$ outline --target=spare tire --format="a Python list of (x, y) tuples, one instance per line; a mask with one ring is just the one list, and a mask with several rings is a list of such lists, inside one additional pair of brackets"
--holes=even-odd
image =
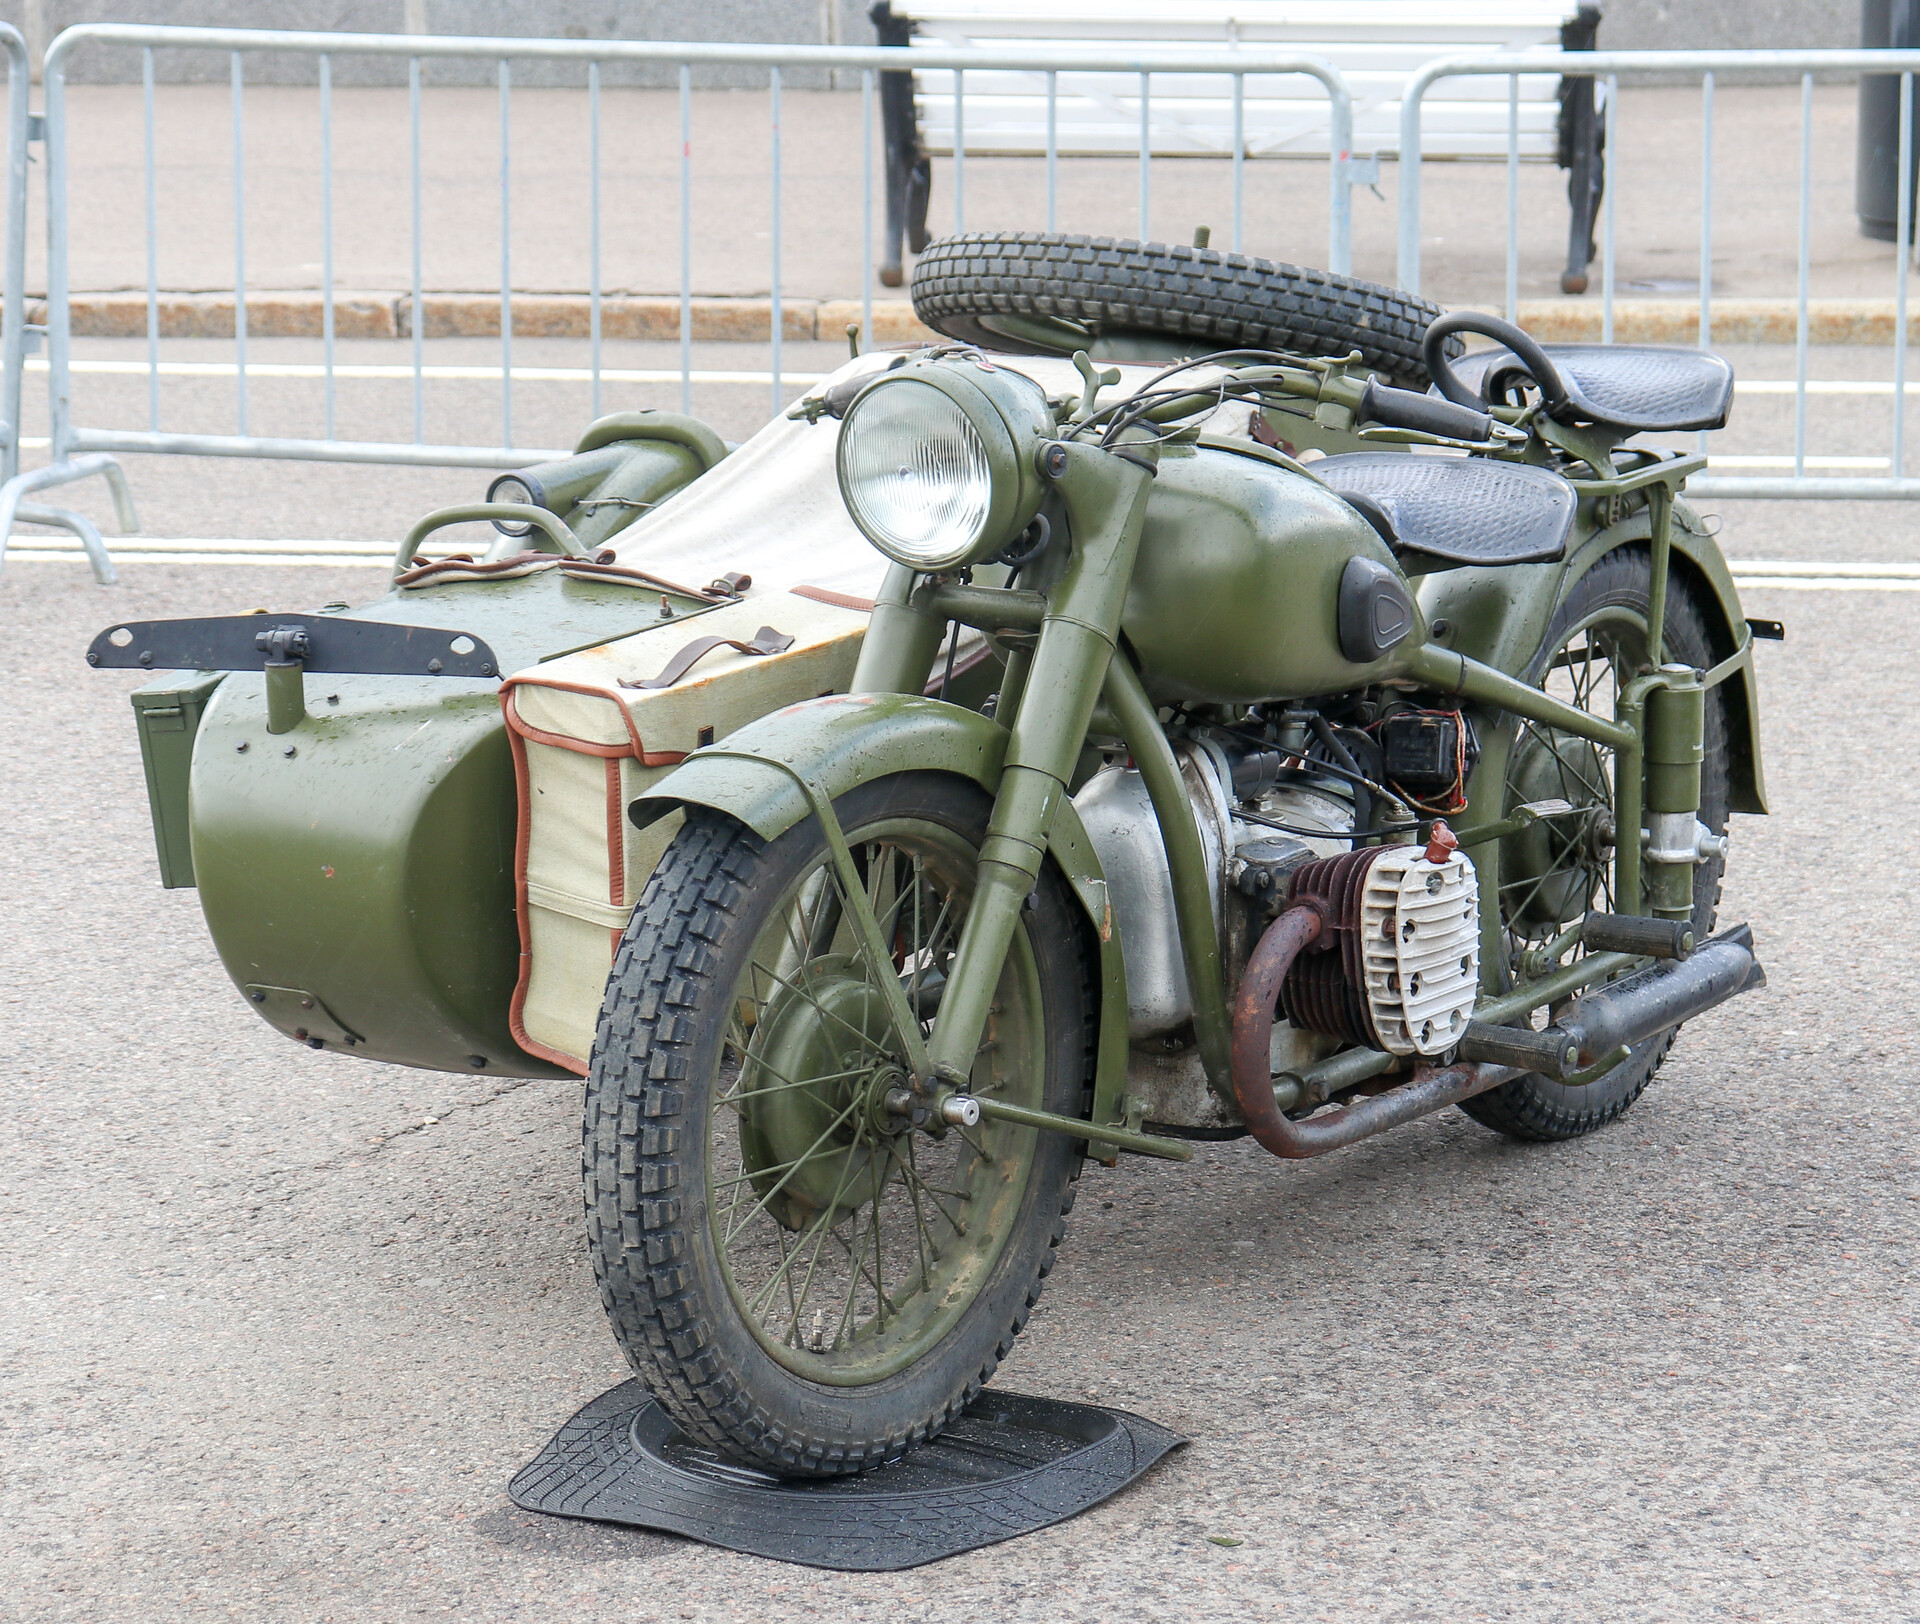
[[(1424, 390), (1431, 381), (1422, 354), (1423, 332), (1443, 307), (1394, 289), (1333, 273), (1205, 248), (1074, 235), (984, 232), (950, 236), (931, 243), (916, 263), (912, 286), (914, 310), (923, 323), (956, 340), (1002, 351), (1062, 354), (1133, 334), (1197, 340), (1196, 350), (1254, 348), (1328, 357), (1360, 350), (1365, 365), (1397, 386)], [(1448, 353), (1459, 354), (1463, 342), (1454, 338)]]

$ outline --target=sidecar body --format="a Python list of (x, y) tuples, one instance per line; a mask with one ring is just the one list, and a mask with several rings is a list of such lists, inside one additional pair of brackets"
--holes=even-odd
[[(233, 982), (264, 1018), (296, 1041), (411, 1066), (537, 1077), (581, 1071), (612, 947), (670, 829), (625, 840), (618, 807), (685, 754), (786, 703), (845, 689), (885, 564), (848, 520), (834, 479), (834, 426), (780, 419), (703, 470), (694, 458), (654, 466), (644, 511), (589, 562), (552, 557), (521, 566), (406, 570), (373, 602), (329, 605), (320, 616), (467, 633), (496, 657), (490, 676), (306, 672), (300, 720), (286, 732), (271, 732), (268, 671), (172, 670), (134, 693), (162, 884), (197, 888), (210, 933)], [(765, 654), (714, 647), (661, 690), (620, 686), (653, 680), (690, 646), (715, 636), (751, 643), (763, 626), (795, 642)], [(977, 636), (961, 643), (950, 692), (979, 702), (993, 666)], [(1037, 362), (1052, 388), (1075, 378), (1066, 363)], [(881, 369), (894, 357), (869, 354), (835, 376)]]

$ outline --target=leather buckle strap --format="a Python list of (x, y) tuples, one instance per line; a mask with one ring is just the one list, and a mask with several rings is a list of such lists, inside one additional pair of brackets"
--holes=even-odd
[(769, 626), (762, 626), (751, 640), (712, 636), (697, 639), (683, 647), (654, 679), (619, 682), (619, 686), (631, 689), (659, 690), (673, 686), (700, 660), (716, 649), (727, 647), (745, 655), (762, 656), (780, 653), (791, 647), (796, 640), (792, 635), (784, 634)]

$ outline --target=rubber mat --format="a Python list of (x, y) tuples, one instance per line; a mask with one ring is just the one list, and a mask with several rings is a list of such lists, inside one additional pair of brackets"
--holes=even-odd
[(987, 1389), (941, 1437), (895, 1462), (856, 1477), (781, 1480), (734, 1464), (684, 1442), (638, 1381), (628, 1381), (581, 1409), (509, 1484), (509, 1496), (524, 1510), (672, 1532), (724, 1548), (805, 1565), (845, 1571), (890, 1571), (909, 1568), (1040, 1530), (1098, 1505), (1187, 1439), (1128, 1412)]

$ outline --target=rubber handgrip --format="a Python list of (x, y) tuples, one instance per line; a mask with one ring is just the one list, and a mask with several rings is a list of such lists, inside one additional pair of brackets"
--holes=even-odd
[(1358, 415), (1361, 420), (1461, 440), (1485, 442), (1493, 433), (1493, 420), (1488, 413), (1476, 411), (1419, 392), (1403, 390), (1369, 381), (1359, 404)]

